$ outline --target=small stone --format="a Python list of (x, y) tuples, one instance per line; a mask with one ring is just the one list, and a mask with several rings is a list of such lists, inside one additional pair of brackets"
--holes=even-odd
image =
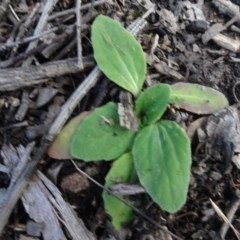
[(80, 192), (86, 189), (90, 184), (87, 178), (87, 177), (84, 176), (77, 172), (72, 174), (68, 176), (67, 176), (62, 180), (61, 185), (62, 189), (65, 191), (72, 192), (70, 193), (75, 193), (75, 194)]
[(188, 30), (196, 33), (204, 33), (208, 28), (209, 27), (207, 22), (203, 20), (198, 20), (191, 22), (187, 27)]
[(213, 180), (218, 181), (222, 179), (222, 174), (218, 173), (220, 172), (213, 171), (211, 173), (210, 171), (210, 176)]
[(193, 52), (197, 53), (195, 52), (197, 52), (201, 54), (201, 51), (197, 44), (193, 44)]
[(187, 44), (191, 44), (195, 42), (196, 40), (194, 36), (190, 34), (187, 34), (183, 36), (184, 40)]

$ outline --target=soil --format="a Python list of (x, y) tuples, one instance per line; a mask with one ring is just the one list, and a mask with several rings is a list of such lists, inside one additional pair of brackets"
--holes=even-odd
[[(135, 206), (150, 218), (182, 239), (222, 239), (220, 235), (224, 222), (215, 211), (209, 199), (213, 201), (226, 216), (235, 207), (234, 213), (231, 221), (236, 231), (240, 231), (240, 210), (235, 206), (239, 206), (240, 171), (233, 162), (227, 172), (223, 173), (221, 160), (215, 158), (207, 153), (205, 145), (199, 143), (198, 138), (192, 138), (192, 172), (187, 201), (181, 210), (174, 214), (170, 214), (164, 211), (146, 194), (141, 194), (131, 197), (135, 202)], [(153, 53), (160, 59), (168, 59), (178, 64), (177, 72), (184, 76), (180, 81), (185, 82), (194, 83), (213, 88), (223, 93), (231, 105), (236, 104), (240, 92), (239, 85), (234, 91), (233, 87), (239, 81), (240, 73), (239, 62), (231, 60), (240, 58), (240, 51), (232, 52), (219, 46), (212, 40), (204, 45), (201, 38), (203, 32), (198, 28), (184, 28), (174, 34), (165, 26), (159, 24), (159, 16), (157, 12), (150, 14), (146, 19), (149, 25), (136, 37), (146, 53), (150, 53), (155, 34), (159, 35), (159, 44)], [(82, 71), (68, 72), (60, 76), (56, 74), (47, 81), (17, 88), (13, 90), (2, 87), (0, 97), (1, 165), (5, 165), (6, 149), (11, 146), (15, 149), (21, 145), (25, 147), (32, 141), (36, 142), (31, 157), (41, 145), (41, 140), (48, 131), (58, 114), (62, 105), (67, 101), (77, 87), (89, 74), (94, 67), (90, 66)], [(125, 237), (119, 237), (110, 223), (110, 218), (104, 210), (101, 188), (80, 174), (69, 159), (62, 161), (56, 160), (45, 154), (33, 173), (39, 170), (53, 181), (62, 194), (65, 201), (69, 203), (90, 232), (98, 239), (125, 239), (129, 240), (142, 239), (171, 239), (168, 234), (164, 235), (160, 229), (143, 218), (136, 213), (133, 221), (124, 225), (122, 233)], [(22, 22), (19, 24), (8, 6), (0, 21), (0, 84), (3, 79), (2, 74), (5, 68), (12, 72), (14, 68), (24, 67), (27, 58), (34, 56), (33, 60), (30, 64), (38, 67), (46, 63), (76, 57), (77, 53), (77, 41), (70, 48), (68, 44), (76, 39), (76, 34), (75, 30), (66, 37), (60, 38), (65, 31), (64, 27), (74, 25), (77, 18), (64, 15), (48, 21), (49, 28), (60, 27), (50, 38), (59, 37), (59, 42), (55, 40), (54, 44), (62, 43), (48, 54), (46, 50), (48, 45), (24, 57), (29, 43), (22, 44), (17, 47), (2, 47), (8, 42), (17, 41), (16, 36), (26, 17), (34, 8), (37, 1), (30, 1), (10, 1), (11, 6)], [(90, 38), (90, 27), (95, 17), (99, 14), (103, 14), (119, 21), (126, 27), (135, 19), (146, 11), (144, 6), (147, 1), (118, 1), (113, 5), (106, 2), (91, 8), (91, 1), (84, 0), (81, 5), (90, 3), (89, 7), (80, 12), (86, 21), (87, 28), (82, 31), (82, 56), (92, 55), (92, 50)], [(103, 76), (93, 88), (89, 90), (74, 110), (69, 119), (84, 111), (89, 111), (110, 101), (118, 102), (120, 88)], [(27, 231), (27, 222), (32, 219), (26, 212), (21, 199), (16, 204), (1, 235), (0, 239), (46, 239), (43, 235), (31, 237)], [(112, 163), (103, 161), (86, 163), (82, 161), (75, 161), (80, 168), (101, 184), (104, 184), (104, 179)], [(205, 1), (202, 8), (206, 19), (211, 25), (215, 23), (226, 23), (230, 17), (218, 11), (211, 1)], [(173, 84), (179, 81), (175, 78), (170, 74), (164, 74), (156, 69), (153, 64), (148, 64), (148, 73), (152, 78), (152, 82)], [(166, 9), (176, 14), (181, 1), (167, 0), (153, 1), (157, 10)], [(75, 0), (59, 0), (50, 16), (75, 7)], [(0, 169), (0, 189), (7, 189), (11, 181), (11, 176)], [(34, 35), (34, 30), (41, 14), (36, 14), (36, 17), (20, 38), (21, 39)], [(181, 122), (186, 128), (195, 120), (203, 116), (180, 110), (176, 112), (187, 113), (188, 118)], [(227, 29), (221, 33), (238, 41), (240, 37), (239, 33)], [(232, 240), (237, 239), (233, 230), (229, 227), (225, 239)], [(27, 109), (19, 113), (20, 106), (24, 104), (24, 92), (27, 96)], [(20, 56), (17, 60), (3, 67), (3, 63)], [(186, 21), (181, 19), (181, 13), (177, 23), (179, 27)], [(198, 46), (199, 51), (193, 52), (193, 43)], [(41, 39), (34, 49), (47, 40)], [(168, 36), (168, 46), (164, 42), (164, 36)], [(61, 50), (65, 50), (64, 55), (58, 56)], [(240, 5), (240, 1), (234, 0), (233, 3)], [(61, 161), (62, 165), (56, 170)], [(64, 232), (67, 230), (61, 225)], [(197, 2), (192, 0), (192, 5)], [(169, 118), (169, 114), (164, 117)]]

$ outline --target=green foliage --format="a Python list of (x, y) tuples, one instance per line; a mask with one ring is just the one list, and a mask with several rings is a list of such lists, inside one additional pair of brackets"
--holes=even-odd
[[(194, 84), (179, 83), (171, 86), (164, 84), (153, 86), (140, 93), (143, 84), (146, 71), (146, 61), (141, 47), (132, 36), (118, 23), (104, 16), (99, 16), (94, 22), (92, 29), (92, 40), (95, 58), (99, 67), (111, 80), (132, 93), (137, 97), (135, 105), (135, 114), (141, 128), (138, 133), (134, 133), (120, 126), (117, 108), (117, 104), (111, 102), (102, 107), (95, 109), (91, 115), (85, 118), (78, 128), (75, 126), (75, 132), (71, 142), (71, 156), (85, 161), (102, 160), (116, 160), (106, 178), (106, 188), (114, 184), (113, 179), (120, 179), (124, 183), (130, 181), (136, 172), (140, 182), (155, 202), (164, 210), (173, 213), (179, 210), (186, 201), (190, 177), (191, 157), (190, 142), (185, 132), (177, 123), (166, 120), (160, 120), (170, 102), (174, 105), (196, 113), (210, 113), (224, 107), (228, 104), (224, 96), (214, 90)], [(105, 192), (103, 195), (106, 211), (111, 215), (113, 224), (118, 230), (122, 223), (131, 219), (132, 215), (130, 209)], [(135, 171), (132, 169), (134, 161)], [(133, 153), (123, 154), (130, 151)], [(71, 135), (74, 130), (71, 128)]]
[[(113, 165), (107, 175), (105, 179), (105, 187), (108, 188), (111, 186), (116, 184), (116, 182), (123, 183), (129, 183), (136, 180), (137, 179), (136, 174), (134, 169), (134, 165), (131, 153), (127, 153), (123, 155), (113, 163)], [(103, 195), (104, 203), (106, 212), (112, 217), (112, 222), (116, 229), (120, 229), (122, 224), (131, 221), (133, 217), (132, 209), (124, 204), (114, 197), (110, 195), (105, 191), (104, 190)], [(122, 196), (120, 197), (132, 204), (126, 197)]]
[[(146, 118), (144, 125), (150, 125), (144, 127), (136, 134), (120, 126), (117, 111), (117, 105), (111, 102), (104, 106), (95, 110), (90, 116), (85, 119), (78, 129), (72, 140), (71, 153), (75, 158), (82, 159), (86, 161), (97, 160), (109, 160), (118, 158), (124, 153), (132, 149), (136, 171), (140, 181), (155, 202), (156, 202), (165, 210), (172, 213), (178, 211), (186, 201), (187, 191), (189, 182), (191, 159), (190, 143), (186, 134), (175, 122), (167, 121), (158, 121), (164, 112), (170, 100), (170, 86), (163, 84), (151, 87), (142, 93), (140, 95), (136, 102), (136, 110), (138, 114), (143, 113)], [(112, 209), (116, 201), (111, 196), (105, 203), (105, 207), (111, 215), (114, 226), (119, 229), (120, 220), (118, 218), (119, 212)], [(119, 167), (114, 167), (114, 177), (125, 175), (124, 169)], [(121, 214), (129, 216), (128, 211), (124, 214), (120, 208)], [(148, 109), (152, 107), (153, 111)]]
[(131, 148), (135, 134), (127, 129), (120, 126), (117, 111), (117, 104), (110, 102), (108, 104), (102, 107), (95, 109), (93, 113), (84, 120), (77, 130), (72, 140), (71, 145), (71, 155), (76, 158), (80, 159), (84, 159), (85, 161), (102, 160), (111, 160), (120, 157), (122, 154), (131, 149)]
[(151, 124), (159, 120), (165, 111), (167, 107), (167, 105), (170, 101), (170, 91), (171, 89), (169, 85), (165, 84), (160, 84), (162, 85), (158, 85), (152, 86), (150, 87), (140, 94), (136, 101), (135, 107), (136, 109), (136, 115), (141, 121), (142, 126), (146, 125)]
[(94, 52), (94, 57), (99, 67), (107, 77), (120, 86), (130, 92), (134, 95), (137, 96), (141, 90), (144, 80), (146, 72), (146, 64), (145, 57), (142, 50), (141, 46), (132, 35), (121, 26), (119, 22), (113, 20), (107, 17), (101, 15), (97, 17), (92, 26), (92, 36), (91, 38), (93, 46)]
[(138, 135), (136, 136), (132, 152), (134, 157), (135, 168), (140, 181), (154, 201), (161, 207), (168, 212), (173, 213), (177, 211), (182, 207), (186, 200), (187, 193), (190, 177), (191, 155), (190, 146), (190, 142), (183, 129), (179, 125), (172, 121), (164, 120), (146, 127), (139, 131)]
[(228, 102), (226, 98), (223, 94), (219, 92), (214, 89), (197, 84), (186, 83), (182, 83), (181, 82), (171, 85), (172, 90), (171, 94), (171, 98), (174, 104), (179, 107), (191, 112), (199, 114), (208, 114), (216, 112), (228, 106)]

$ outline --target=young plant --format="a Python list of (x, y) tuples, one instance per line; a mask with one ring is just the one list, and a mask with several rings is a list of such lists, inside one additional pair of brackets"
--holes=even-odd
[[(74, 128), (67, 137), (63, 135), (60, 142), (63, 143), (63, 138), (72, 139), (70, 145), (70, 152), (73, 157), (86, 161), (112, 160), (116, 159), (106, 178), (105, 187), (113, 185), (117, 179), (124, 183), (139, 180), (153, 200), (163, 209), (171, 213), (178, 211), (186, 201), (190, 177), (191, 157), (190, 141), (184, 130), (176, 122), (160, 119), (170, 103), (184, 109), (201, 113), (207, 108), (207, 113), (214, 112), (228, 105), (227, 101), (223, 95), (215, 90), (197, 85), (187, 85), (179, 87), (162, 84), (152, 86), (141, 92), (146, 72), (146, 62), (144, 54), (140, 45), (129, 32), (124, 29), (119, 23), (109, 18), (100, 15), (94, 22), (92, 28), (92, 41), (95, 59), (99, 67), (108, 78), (135, 96), (135, 116), (139, 122), (140, 130), (136, 133), (120, 126), (118, 112), (118, 107), (116, 103), (111, 102), (95, 110), (81, 122), (73, 136)], [(130, 221), (133, 216), (130, 209), (104, 191), (103, 195), (106, 212), (112, 216), (112, 223), (117, 229), (121, 228), (121, 223)], [(58, 152), (54, 147), (54, 153)]]
[[(111, 102), (102, 107), (98, 108), (88, 117), (82, 123), (73, 137), (71, 145), (71, 155), (78, 159), (82, 159), (86, 161), (111, 160), (119, 158), (114, 165), (122, 159), (125, 153), (131, 151), (128, 155), (128, 159), (133, 159), (136, 172), (140, 182), (155, 202), (166, 211), (173, 213), (180, 209), (186, 201), (188, 186), (190, 177), (191, 155), (189, 139), (185, 133), (175, 122), (159, 120), (161, 118), (170, 102), (170, 97), (171, 89), (169, 85), (163, 84), (150, 87), (141, 93), (146, 71), (146, 63), (143, 51), (140, 45), (129, 32), (128, 32), (117, 22), (109, 18), (100, 15), (93, 24), (92, 29), (92, 42), (94, 50), (94, 56), (99, 67), (107, 77), (123, 88), (130, 92), (136, 97), (135, 108), (135, 115), (142, 128), (136, 133), (120, 126), (118, 112), (116, 103)], [(111, 209), (109, 205), (113, 201), (113, 197), (107, 198), (105, 193), (104, 196), (107, 211), (112, 215), (115, 227), (120, 228), (120, 223), (117, 217), (121, 213), (114, 216), (113, 210), (118, 211), (116, 204)], [(119, 168), (116, 172), (121, 172), (124, 170)], [(121, 181), (125, 181), (125, 177), (121, 177)], [(123, 174), (129, 172), (126, 168)], [(107, 181), (105, 186), (109, 186), (109, 181)]]

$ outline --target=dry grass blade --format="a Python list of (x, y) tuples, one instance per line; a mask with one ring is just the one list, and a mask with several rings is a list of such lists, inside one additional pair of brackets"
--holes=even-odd
[(230, 227), (231, 227), (235, 234), (237, 238), (238, 239), (240, 240), (240, 234), (234, 227), (228, 219), (216, 204), (210, 199), (209, 199), (214, 209), (220, 218), (222, 218), (224, 222), (226, 222), (229, 226)]

